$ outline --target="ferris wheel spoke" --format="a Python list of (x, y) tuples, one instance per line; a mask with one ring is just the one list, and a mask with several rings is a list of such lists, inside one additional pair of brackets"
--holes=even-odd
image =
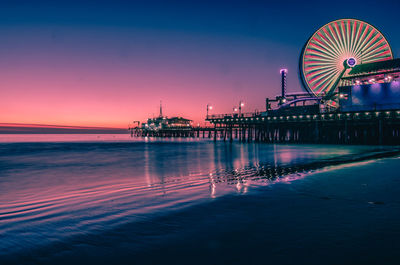
[(351, 51), (352, 43), (353, 40), (352, 35), (352, 26), (350, 22), (351, 21), (347, 21), (346, 25), (347, 27), (346, 26), (347, 32), (348, 46), (347, 48), (349, 53)]
[[(357, 46), (356, 50), (355, 48), (355, 53), (358, 53), (360, 50), (362, 54), (362, 48), (363, 44), (362, 44), (365, 39), (366, 36), (368, 32), (368, 25), (364, 25), (362, 28), (362, 31), (360, 31), (360, 35), (358, 39)], [(361, 59), (362, 61), (362, 57), (361, 55)]]
[(315, 72), (319, 71), (321, 72), (328, 71), (332, 71), (336, 70), (334, 65), (330, 63), (330, 64), (321, 65), (319, 64), (314, 66), (313, 65), (311, 70), (311, 67), (307, 67), (306, 69), (307, 73)]
[(304, 58), (304, 64), (307, 65), (312, 65), (316, 64), (325, 66), (326, 65), (334, 65), (333, 60), (329, 61), (330, 60), (325, 61), (320, 59), (323, 59), (324, 58), (314, 57), (307, 55), (308, 56)]
[(387, 49), (387, 45), (384, 40), (385, 39), (381, 39), (380, 41), (376, 43), (367, 50), (363, 52), (364, 56), (367, 57), (374, 54), (378, 54), (382, 52), (382, 50)]
[(327, 28), (327, 33), (328, 31), (331, 37), (332, 43), (335, 45), (336, 49), (338, 52), (339, 53), (341, 52), (342, 48), (340, 45), (340, 42), (338, 40), (338, 35), (336, 33), (334, 28), (330, 25), (329, 25), (325, 28)]
[(335, 53), (335, 57), (337, 57), (340, 53), (340, 47), (339, 47), (337, 42), (335, 38), (332, 33), (332, 32), (328, 27), (328, 30), (326, 27), (322, 28), (322, 32), (327, 36), (330, 41), (333, 48), (333, 52)]
[(331, 54), (333, 57), (334, 55), (330, 53), (330, 51), (324, 47), (314, 42), (308, 44), (316, 49), (317, 49), (321, 50), (319, 51), (326, 54)]
[(364, 51), (368, 44), (370, 39), (371, 39), (372, 33), (373, 33), (372, 30), (367, 34), (366, 33), (365, 40), (364, 38), (359, 47), (361, 52), (362, 52), (363, 55)]
[(331, 59), (336, 57), (334, 57), (329, 55), (327, 55), (322, 52), (321, 52), (314, 50), (310, 50), (306, 57), (304, 58), (315, 58), (324, 59), (329, 61), (333, 60)]
[(329, 77), (337, 74), (337, 71), (335, 70), (328, 70), (330, 71), (325, 71), (324, 73), (319, 75), (319, 76), (320, 77), (315, 80), (325, 79)]
[(330, 89), (330, 85), (331, 85), (333, 78), (337, 75), (331, 75), (327, 77), (323, 79), (322, 79), (318, 82), (316, 84), (318, 87), (317, 91), (316, 89), (316, 94), (318, 95)]
[(331, 59), (335, 58), (335, 56), (327, 55), (322, 52), (319, 51), (315, 49), (310, 49), (309, 51), (309, 55), (310, 54), (322, 57)]
[[(350, 52), (354, 53), (354, 48), (356, 43), (357, 27), (358, 24), (355, 20), (352, 24), (351, 33), (351, 41)], [(349, 22), (350, 24), (350, 19)]]
[(356, 27), (355, 32), (355, 38), (354, 43), (352, 49), (352, 53), (356, 53), (356, 52), (359, 47), (361, 36), (362, 35), (364, 26), (361, 23), (357, 22), (356, 24), (355, 22)]
[(332, 70), (332, 65), (328, 65), (322, 66), (317, 65), (317, 66), (308, 67), (307, 70), (308, 73), (311, 73), (317, 71)]
[(341, 23), (339, 25), (340, 32), (343, 43), (343, 48), (344, 52), (347, 52), (348, 50), (348, 42), (347, 35), (345, 31), (346, 27), (345, 29), (344, 21), (341, 21)]
[[(360, 57), (364, 56), (368, 54), (369, 48), (368, 50), (362, 49), (358, 49), (355, 53), (355, 55)], [(383, 39), (380, 41), (384, 41)], [(372, 47), (371, 45), (370, 49)]]
[(378, 35), (373, 36), (372, 33), (369, 37), (369, 39), (365, 44), (363, 48), (363, 55), (364, 53), (366, 54), (371, 48), (371, 47), (376, 41), (378, 37)]
[(337, 36), (337, 41), (340, 46), (341, 50), (342, 53), (345, 49), (344, 46), (344, 42), (340, 35), (340, 30), (338, 25), (337, 22), (334, 22), (334, 27), (333, 27)]
[(325, 78), (326, 77), (330, 75), (335, 74), (336, 71), (334, 70), (329, 70), (322, 74), (316, 75), (312, 78), (310, 78), (310, 83), (314, 83), (320, 80)]
[(311, 73), (310, 72), (307, 76), (307, 78), (309, 78), (311, 83), (316, 82), (318, 80), (323, 78), (331, 73), (331, 70), (324, 70), (326, 71), (322, 71)]
[[(333, 54), (330, 47), (325, 45), (323, 42), (317, 39), (314, 39), (314, 42), (312, 42), (322, 48), (325, 52), (327, 54), (332, 55), (330, 56), (335, 56), (334, 52)], [(318, 43), (315, 43), (316, 42)]]
[(308, 54), (310, 55), (306, 55), (305, 59), (309, 59), (320, 62), (322, 64), (328, 64), (332, 62), (333, 61), (329, 58), (326, 58), (314, 55)]
[(381, 55), (370, 55), (369, 57), (365, 57), (365, 61), (367, 62), (368, 60), (368, 62), (379, 61), (386, 59), (388, 59), (388, 58), (387, 54), (383, 53), (379, 54)]
[(321, 34), (322, 33), (329, 39), (331, 50), (332, 48), (332, 53), (334, 53), (336, 57), (337, 56), (341, 53), (342, 47), (341, 48), (340, 43), (338, 40), (339, 38), (332, 27), (325, 27), (320, 30)]
[(332, 40), (330, 36), (326, 33), (325, 28), (324, 31), (320, 32), (319, 35), (324, 36), (325, 42), (326, 40), (326, 44), (329, 48), (331, 52), (330, 54), (335, 57), (339, 54), (339, 50), (335, 44)]
[(369, 48), (363, 51), (363, 53), (365, 56), (369, 56), (371, 54), (377, 53), (382, 50), (381, 49), (381, 48), (385, 49), (387, 46), (387, 44), (383, 38), (378, 41), (377, 41), (373, 44), (369, 46)]

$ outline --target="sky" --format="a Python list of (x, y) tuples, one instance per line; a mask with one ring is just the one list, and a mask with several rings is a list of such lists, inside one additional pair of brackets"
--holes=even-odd
[(301, 48), (314, 31), (330, 21), (342, 18), (357, 18), (372, 24), (380, 30), (388, 40), (396, 58), (400, 53), (400, 38), (398, 21), (400, 2), (392, 1), (232, 1), (59, 1), (0, 1), (0, 123), (50, 124), (59, 125), (125, 128), (133, 121), (142, 121), (159, 113), (159, 101), (163, 102), (164, 114), (168, 116), (183, 116), (203, 125), (208, 103), (214, 107), (210, 114), (230, 113), (240, 100), (245, 102), (243, 112), (265, 109), (265, 98), (277, 96), (280, 91), (279, 69), (288, 68), (288, 92), (304, 91), (299, 82), (297, 69)]

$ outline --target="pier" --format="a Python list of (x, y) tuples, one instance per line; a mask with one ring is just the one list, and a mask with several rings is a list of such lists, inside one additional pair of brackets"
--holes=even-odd
[(271, 115), (265, 116), (265, 113), (245, 113), (240, 115), (225, 114), (211, 115), (206, 119), (214, 127), (199, 127), (176, 129), (172, 130), (168, 129), (162, 130), (147, 130), (139, 128), (133, 128), (131, 131), (132, 135), (138, 137), (181, 137), (204, 138), (226, 141), (278, 143), (310, 143), (343, 144), (400, 145), (400, 110), (391, 110), (389, 111), (382, 111), (344, 112), (322, 113), (310, 115)]
[(180, 137), (203, 138), (211, 138), (215, 135), (221, 135), (224, 129), (222, 128), (203, 127), (181, 128), (167, 129), (151, 130), (145, 129), (138, 127), (130, 129), (131, 137), (158, 137), (169, 138)]
[(386, 145), (396, 145), (400, 144), (400, 110), (393, 110), (391, 111), (360, 112), (326, 113), (322, 113), (310, 115), (289, 115), (283, 116), (279, 115), (264, 116), (253, 113), (243, 114), (242, 116), (226, 115), (216, 115), (210, 116), (207, 120), (213, 124), (216, 131), (214, 139), (221, 139), (227, 141), (237, 140), (241, 142), (291, 143), (315, 143), (338, 144), (363, 144)]

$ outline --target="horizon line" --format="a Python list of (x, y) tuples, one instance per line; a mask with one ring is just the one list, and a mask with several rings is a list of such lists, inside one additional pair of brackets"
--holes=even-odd
[(103, 127), (89, 126), (85, 126), (65, 125), (45, 124), (39, 124), (31, 123), (33, 124), (25, 123), (0, 123), (0, 127), (21, 127), (21, 128), (25, 127), (44, 128), (51, 128), (70, 129), (95, 129), (118, 130), (124, 130), (127, 128), (115, 127)]

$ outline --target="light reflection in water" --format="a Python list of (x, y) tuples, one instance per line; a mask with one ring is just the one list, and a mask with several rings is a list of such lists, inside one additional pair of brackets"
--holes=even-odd
[(332, 159), (336, 159), (340, 156), (364, 153), (367, 147), (302, 146), (255, 144), (244, 144), (201, 141), (167, 141), (157, 142), (148, 139), (142, 142), (112, 142), (20, 143), (0, 144), (0, 233), (2, 237), (0, 244), (0, 252), (20, 249), (70, 236), (89, 233), (94, 229), (110, 229), (115, 226), (134, 221), (148, 215), (174, 210), (227, 194), (246, 194), (254, 187), (266, 185), (277, 182), (290, 182), (303, 177), (310, 171), (332, 164)]
[(216, 198), (216, 186), (214, 178), (212, 173), (209, 174), (210, 178), (209, 176), (210, 182), (210, 197), (212, 198)]

